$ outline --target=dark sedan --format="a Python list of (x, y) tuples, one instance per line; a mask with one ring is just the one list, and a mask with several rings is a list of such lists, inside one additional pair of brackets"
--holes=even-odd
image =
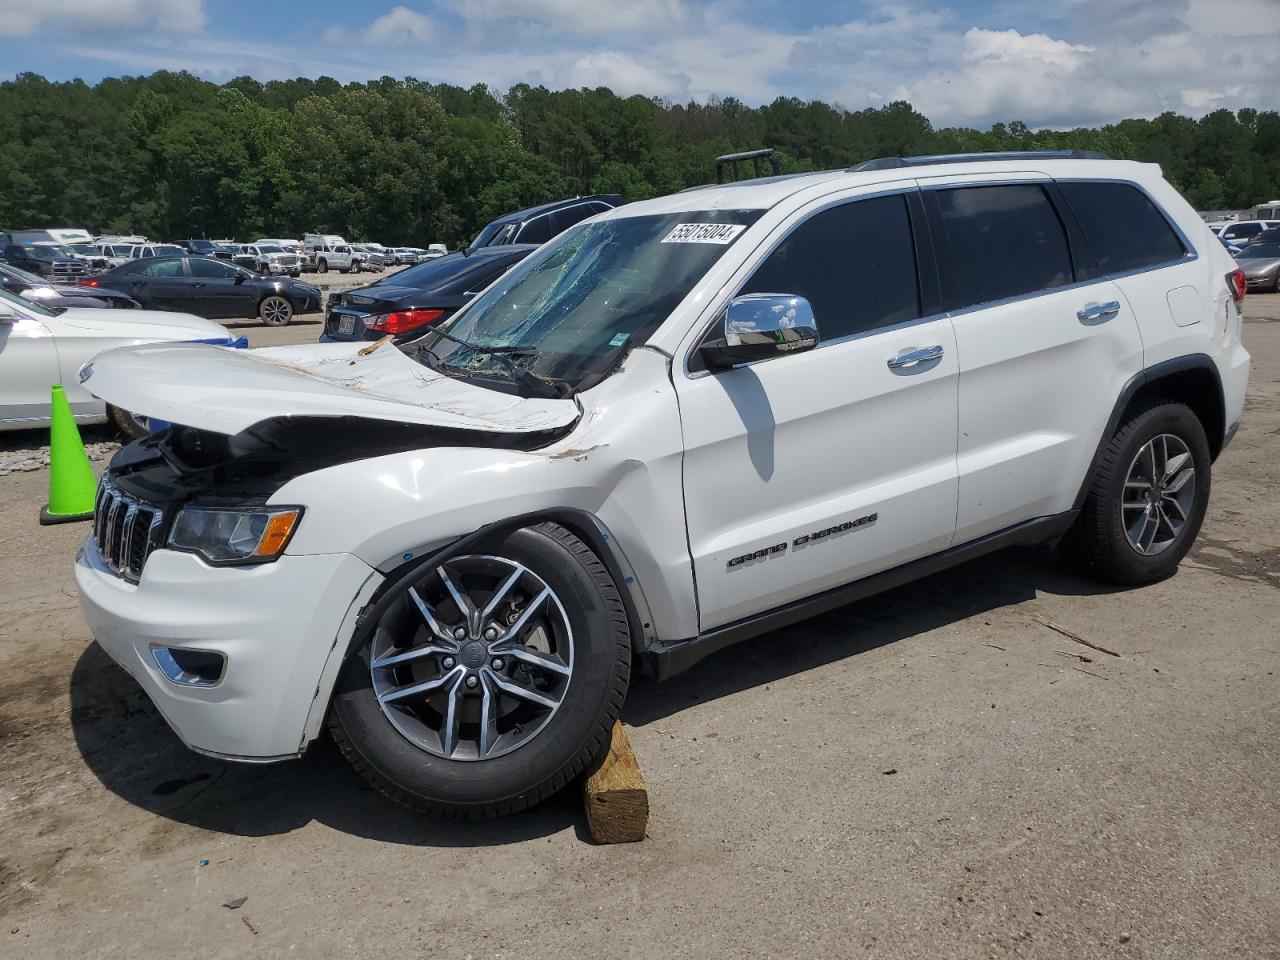
[(75, 285), (52, 284), (45, 278), (0, 262), (0, 289), (40, 303), (48, 307), (101, 307), (136, 308), (140, 306), (136, 300), (118, 291), (108, 289), (96, 288), (91, 291)]
[(267, 325), (277, 326), (289, 323), (295, 314), (318, 311), (321, 306), (321, 292), (317, 287), (290, 278), (262, 276), (220, 260), (204, 257), (159, 257), (135, 260), (81, 283), (82, 288), (109, 287), (126, 291), (148, 309), (183, 311), (210, 319), (257, 318)]
[(330, 296), (321, 342), (376, 340), (391, 334), (399, 342), (419, 336), (431, 325), (452, 315), (476, 294), (535, 249), (532, 244), (510, 244), (448, 254), (403, 270), (367, 286)]

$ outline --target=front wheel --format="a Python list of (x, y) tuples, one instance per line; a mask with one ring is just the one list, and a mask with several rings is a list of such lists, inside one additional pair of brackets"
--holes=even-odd
[(1108, 581), (1128, 585), (1150, 583), (1171, 576), (1196, 539), (1208, 505), (1211, 476), (1210, 450), (1202, 423), (1186, 405), (1170, 401), (1155, 400), (1129, 411), (1104, 451), (1080, 515), (1067, 538), (1067, 546), (1089, 571)]
[(274, 295), (264, 298), (260, 304), (258, 314), (261, 321), (268, 326), (285, 326), (291, 321), (293, 314), (292, 304), (285, 297)]
[(120, 408), (108, 405), (107, 409), (108, 417), (129, 440), (141, 439), (149, 434), (150, 428), (149, 418)]
[(319, 259), (316, 266), (317, 272), (323, 274), (328, 272), (328, 262), (324, 259)]
[(427, 814), (469, 819), (487, 818), (518, 811), (544, 800), (571, 782), (606, 748), (629, 683), (630, 635), (624, 605), (608, 570), (587, 545), (560, 525), (546, 523), (514, 532), (485, 552), (453, 558), (426, 570), (386, 605), (342, 670), (328, 721), (337, 745), (359, 773), (388, 796)]

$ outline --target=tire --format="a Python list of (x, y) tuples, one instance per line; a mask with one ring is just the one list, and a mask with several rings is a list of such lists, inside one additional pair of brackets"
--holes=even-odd
[(140, 439), (148, 435), (150, 431), (149, 419), (114, 406), (107, 405), (107, 413), (110, 421), (130, 440)]
[(289, 272), (289, 277), (296, 279), (300, 277), (300, 271), (295, 270)]
[[(413, 587), (453, 648), (443, 646), (407, 590), (386, 604), (342, 669), (331, 706), (328, 724), (338, 748), (366, 780), (389, 797), (427, 815), (479, 820), (508, 814), (536, 805), (572, 782), (607, 746), (628, 689), (631, 653), (630, 633), (623, 601), (605, 566), (586, 544), (558, 524), (546, 523), (516, 531), (477, 555), (447, 559), (444, 568), (475, 607), (488, 604), (511, 570), (519, 579), (504, 596), (492, 621), (514, 632), (485, 643), (483, 625), (455, 642), (448, 639), (465, 621), (435, 568), (424, 571)], [(427, 647), (434, 652), (394, 666), (372, 667), (373, 662)], [(504, 692), (512, 688), (540, 693), (554, 710)], [(459, 721), (451, 744), (444, 734), (451, 703)], [(405, 696), (401, 692), (425, 679), (436, 691)], [(540, 604), (529, 602), (540, 595), (540, 584), (551, 592)], [(522, 656), (504, 655), (517, 638)], [(533, 663), (555, 664), (557, 672), (539, 669)], [(485, 747), (481, 730), (496, 730)], [(477, 720), (493, 716), (492, 726)], [(506, 684), (500, 691), (494, 677)]]
[[(1203, 424), (1186, 405), (1158, 398), (1138, 405), (1129, 411), (1102, 454), (1081, 513), (1067, 537), (1066, 548), (1087, 571), (1101, 579), (1124, 586), (1151, 583), (1170, 577), (1195, 541), (1206, 511), (1211, 487), (1211, 457)], [(1154, 500), (1160, 505), (1157, 511), (1146, 505)], [(1148, 477), (1160, 477), (1153, 487)]]
[(322, 258), (317, 261), (316, 268), (317, 272), (323, 274), (328, 272), (328, 261)]
[(362, 268), (360, 261), (352, 261), (350, 269), (350, 272), (355, 273), (360, 273)]
[(259, 305), (258, 316), (262, 323), (268, 326), (283, 326), (289, 324), (293, 317), (293, 306), (287, 298), (279, 295), (271, 295), (263, 298)]

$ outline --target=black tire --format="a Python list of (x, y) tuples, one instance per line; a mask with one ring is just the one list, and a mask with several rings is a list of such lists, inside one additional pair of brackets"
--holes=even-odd
[(387, 609), (343, 667), (331, 706), (328, 724), (338, 748), (364, 778), (389, 797), (427, 815), (459, 819), (483, 819), (509, 814), (538, 804), (574, 781), (607, 746), (628, 689), (631, 657), (630, 631), (622, 599), (606, 567), (587, 545), (560, 525), (546, 523), (517, 531), (479, 553), (519, 563), (542, 579), (560, 600), (572, 631), (573, 669), (557, 709), (539, 730), (512, 751), (486, 759), (458, 760), (427, 751), (409, 740), (388, 718), (374, 693), (370, 665), (372, 638), (408, 609), (408, 599)]
[(321, 258), (317, 260), (316, 268), (317, 272), (323, 274), (328, 272), (328, 263), (326, 259)]
[[(1138, 404), (1128, 412), (1102, 454), (1081, 513), (1067, 537), (1065, 545), (1075, 560), (1088, 572), (1102, 580), (1124, 585), (1153, 583), (1171, 576), (1194, 542), (1206, 512), (1211, 486), (1211, 456), (1203, 424), (1187, 406), (1170, 400), (1156, 399)], [(1194, 485), (1185, 521), (1166, 547), (1153, 555), (1143, 554), (1129, 540), (1122, 506), (1131, 467), (1147, 443), (1163, 435), (1173, 436), (1184, 443), (1194, 469)], [(1131, 509), (1130, 517), (1139, 516)]]
[(110, 421), (127, 437), (131, 440), (141, 439), (149, 434), (150, 430), (149, 422), (146, 418), (114, 406), (107, 405), (107, 413)]
[(289, 324), (293, 318), (294, 310), (292, 303), (286, 297), (276, 294), (272, 294), (263, 298), (259, 305), (258, 316), (262, 323), (268, 326), (283, 326)]

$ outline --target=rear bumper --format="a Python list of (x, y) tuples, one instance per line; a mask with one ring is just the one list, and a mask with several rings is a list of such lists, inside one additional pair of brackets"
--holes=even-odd
[[(275, 563), (239, 568), (209, 566), (193, 555), (158, 549), (148, 558), (140, 584), (133, 585), (110, 573), (91, 537), (76, 556), (75, 573), (83, 613), (98, 644), (141, 685), (178, 737), (196, 751), (230, 759), (264, 761), (298, 756), (319, 728), (332, 680), (354, 623), (355, 603), (382, 576), (350, 554), (285, 556)], [(226, 658), (220, 679), (212, 686), (185, 686), (169, 678), (156, 657), (156, 648), (212, 652)]]

